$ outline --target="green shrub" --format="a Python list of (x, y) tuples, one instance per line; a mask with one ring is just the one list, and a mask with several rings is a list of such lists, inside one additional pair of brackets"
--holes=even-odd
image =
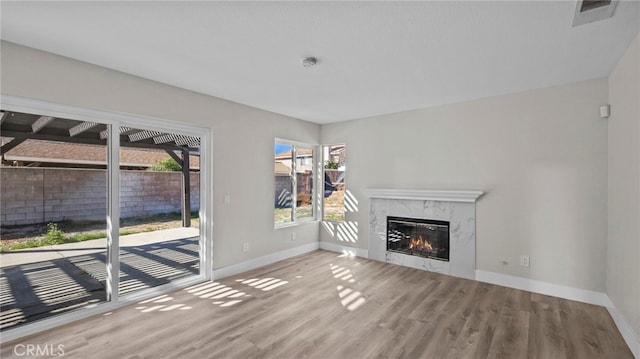
[(49, 244), (56, 244), (65, 243), (65, 239), (66, 240), (64, 231), (63, 231), (59, 229), (57, 224), (52, 222), (47, 223), (48, 230), (45, 236), (46, 242)]
[(328, 161), (325, 164), (324, 168), (327, 169), (338, 169), (340, 165), (338, 162)]
[(182, 171), (180, 164), (174, 160), (175, 159), (169, 157), (165, 159), (157, 161), (150, 167), (149, 168), (150, 171)]

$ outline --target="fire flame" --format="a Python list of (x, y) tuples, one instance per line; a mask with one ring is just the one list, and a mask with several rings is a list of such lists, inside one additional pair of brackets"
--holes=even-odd
[(408, 248), (422, 251), (428, 250), (426, 251), (433, 251), (433, 247), (429, 241), (424, 239), (420, 236), (419, 235), (418, 239), (412, 239)]

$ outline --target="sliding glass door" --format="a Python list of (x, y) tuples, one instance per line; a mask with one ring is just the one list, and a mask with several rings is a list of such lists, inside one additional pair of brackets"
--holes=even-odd
[(119, 294), (123, 295), (137, 291), (170, 283), (175, 280), (199, 274), (200, 262), (199, 206), (200, 200), (200, 159), (199, 155), (200, 137), (183, 135), (168, 131), (160, 131), (154, 129), (122, 127), (121, 132), (119, 157), (120, 183)]
[(4, 111), (0, 135), (2, 136), (2, 162), (0, 166), (0, 197), (1, 207), (0, 240), (1, 244), (0, 263), (0, 327), (3, 331), (44, 318), (107, 301), (106, 276), (107, 241), (106, 236), (107, 192), (107, 142), (99, 140), (99, 134), (108, 128), (108, 124), (12, 111)]
[(81, 309), (92, 310), (100, 303), (117, 304), (121, 298), (135, 294), (140, 297), (185, 284), (204, 279), (208, 276), (200, 270), (212, 260), (204, 255), (207, 244), (204, 226), (207, 212), (203, 181), (211, 181), (204, 171), (207, 162), (202, 160), (202, 149), (207, 142), (202, 129), (189, 132), (177, 125), (157, 126), (157, 121), (127, 117), (122, 120), (116, 116), (94, 112), (80, 116), (54, 110), (56, 105), (47, 105), (54, 109), (44, 113), (19, 111), (3, 104), (1, 113), (0, 214), (0, 331), (4, 334), (26, 324), (50, 320)]

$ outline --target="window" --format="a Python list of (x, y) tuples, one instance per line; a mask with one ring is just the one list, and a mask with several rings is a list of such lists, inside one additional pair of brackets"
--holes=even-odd
[(276, 140), (274, 150), (275, 199), (274, 204), (274, 222), (276, 226), (306, 220), (314, 220), (313, 201), (313, 185), (314, 179), (313, 170), (314, 146), (282, 140)]
[(322, 147), (323, 157), (324, 176), (323, 207), (323, 220), (326, 221), (340, 222), (345, 220), (345, 147), (344, 143), (334, 145), (326, 145)]

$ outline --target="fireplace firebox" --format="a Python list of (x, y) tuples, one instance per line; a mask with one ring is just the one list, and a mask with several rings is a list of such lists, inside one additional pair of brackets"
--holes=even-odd
[(397, 217), (387, 216), (387, 251), (395, 252), (445, 261), (449, 262), (449, 222), (445, 221)]

